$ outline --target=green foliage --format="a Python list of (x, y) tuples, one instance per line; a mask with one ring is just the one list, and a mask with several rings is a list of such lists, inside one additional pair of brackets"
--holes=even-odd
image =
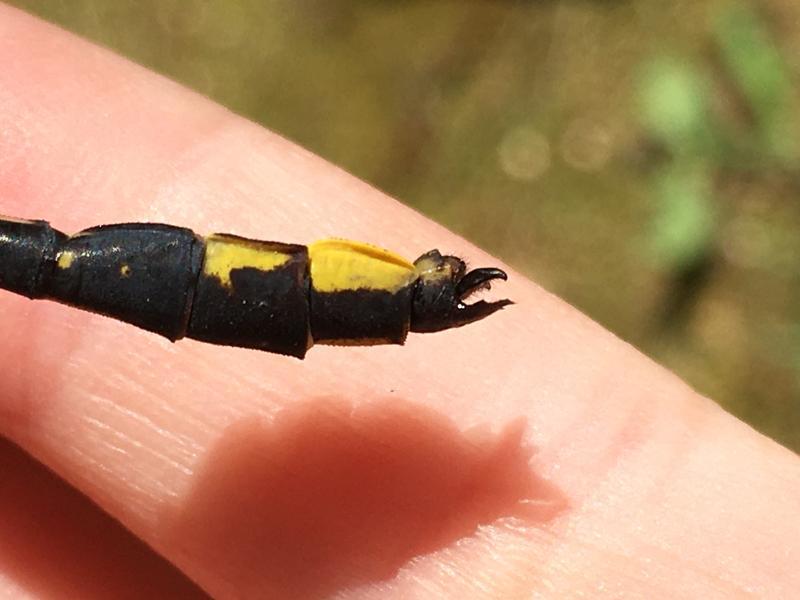
[(712, 133), (709, 126), (708, 85), (707, 78), (690, 62), (664, 57), (652, 61), (647, 65), (639, 85), (641, 118), (651, 134), (667, 147), (671, 154), (679, 156), (697, 154), (710, 148)]
[(652, 61), (644, 71), (639, 88), (641, 118), (649, 133), (659, 145), (663, 146), (669, 157), (667, 164), (658, 168), (652, 181), (656, 210), (650, 241), (650, 253), (658, 266), (670, 270), (691, 264), (711, 248), (713, 243), (715, 226), (711, 168), (706, 157), (713, 155), (718, 145), (712, 124), (708, 98), (709, 83), (706, 77), (689, 62), (664, 57)]
[[(792, 101), (793, 89), (785, 61), (769, 29), (756, 10), (746, 3), (735, 2), (722, 6), (714, 18), (713, 37), (724, 68), (721, 83), (712, 76), (713, 64), (705, 60), (664, 56), (652, 60), (646, 65), (639, 83), (639, 102), (640, 118), (650, 138), (666, 151), (667, 161), (657, 169), (652, 181), (653, 196), (657, 204), (650, 246), (659, 266), (667, 270), (678, 269), (714, 249), (720, 224), (714, 208), (718, 203), (712, 183), (721, 172), (731, 173), (741, 169), (752, 170), (753, 166), (795, 168), (798, 158), (793, 126)], [(743, 127), (737, 127), (720, 113), (719, 106), (739, 103), (751, 120)]]
[(658, 206), (655, 218), (651, 243), (652, 253), (658, 264), (674, 268), (692, 264), (713, 245), (716, 225), (710, 170), (703, 165), (688, 161), (681, 163), (676, 163), (662, 169), (654, 177), (653, 187)]
[(790, 99), (793, 93), (792, 85), (787, 66), (773, 35), (757, 11), (747, 3), (735, 2), (719, 11), (712, 31), (721, 57), (731, 79), (746, 102), (754, 117), (756, 141), (759, 145), (758, 149), (786, 162), (794, 162), (797, 158), (797, 145), (787, 126), (793, 121)]

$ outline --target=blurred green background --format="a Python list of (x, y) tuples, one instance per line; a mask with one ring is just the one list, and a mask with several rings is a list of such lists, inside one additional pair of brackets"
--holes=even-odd
[(794, 0), (548, 0), (409, 0), (405, 1), (281, 0), (11, 0), (16, 5), (89, 38), (208, 95), (227, 106), (291, 138), (487, 248), (643, 350), (762, 431), (795, 449), (800, 449), (800, 106), (800, 4)]

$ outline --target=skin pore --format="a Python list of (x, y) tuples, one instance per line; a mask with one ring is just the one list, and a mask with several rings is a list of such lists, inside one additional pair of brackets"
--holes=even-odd
[[(181, 597), (217, 597), (381, 598), (786, 597), (800, 587), (800, 462), (795, 455), (753, 431), (569, 306), (509, 269), (509, 282), (497, 284), (516, 304), (478, 323), (445, 332), (411, 335), (405, 347), (318, 348), (304, 361), (187, 341), (176, 345), (124, 324), (57, 305), (0, 293), (0, 432), (9, 441), (1, 446), (3, 503), (0, 512), (0, 594), (37, 598), (68, 589), (77, 597)], [(49, 220), (67, 232), (102, 223), (151, 221), (297, 243), (333, 236), (369, 241), (411, 257), (435, 247), (478, 264), (498, 264), (479, 249), (315, 156), (157, 75), (19, 11), (0, 7), (0, 214)], [(19, 447), (83, 494), (85, 499), (19, 451)], [(19, 561), (19, 547), (38, 560)]]

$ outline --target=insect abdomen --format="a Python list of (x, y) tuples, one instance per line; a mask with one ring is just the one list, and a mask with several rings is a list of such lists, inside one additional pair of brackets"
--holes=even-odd
[(358, 242), (332, 239), (315, 242), (309, 248), (311, 281), (310, 298), (312, 334), (316, 343), (346, 345), (403, 344), (410, 327), (412, 292), (416, 274), (414, 266), (401, 257), (382, 249)]
[(42, 281), (47, 278), (47, 268), (53, 265), (58, 244), (67, 237), (55, 230), (43, 221), (30, 221), (10, 219), (0, 219), (0, 287), (33, 299), (42, 297)]
[(164, 336), (174, 341), (184, 336), (188, 322), (196, 277), (202, 260), (203, 242), (189, 229), (157, 224), (124, 224), (93, 228), (63, 240), (58, 246), (55, 258), (42, 281), (42, 290), (45, 297), (121, 320)]
[(313, 343), (310, 333), (308, 298), (308, 254), (306, 246), (251, 240), (230, 235), (218, 234), (207, 237), (205, 259), (197, 281), (191, 317), (186, 336), (211, 343), (252, 348), (294, 356), (302, 358)]
[(467, 272), (465, 263), (455, 256), (442, 256), (436, 249), (425, 254), (412, 264), (398, 255), (370, 245), (347, 240), (327, 239), (306, 246), (254, 240), (223, 234), (199, 237), (189, 229), (160, 224), (140, 223), (99, 226), (68, 237), (42, 221), (26, 221), (0, 217), (0, 287), (33, 298), (47, 298), (109, 316), (175, 340), (186, 336), (211, 343), (258, 349), (302, 358), (313, 343), (350, 345), (403, 344), (410, 330), (422, 332), (440, 331), (480, 320), (512, 303), (508, 300), (464, 304), (464, 297), (507, 275), (498, 268), (482, 268)]

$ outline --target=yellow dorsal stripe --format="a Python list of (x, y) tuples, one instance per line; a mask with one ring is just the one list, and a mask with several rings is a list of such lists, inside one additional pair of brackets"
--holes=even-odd
[(310, 262), (310, 272), (313, 287), (320, 292), (334, 292), (348, 290), (366, 289), (387, 291), (393, 293), (410, 283), (416, 276), (414, 265), (398, 255), (366, 243), (337, 239), (327, 239), (315, 242), (308, 247)]
[(218, 278), (224, 287), (232, 286), (231, 277), (231, 271), (243, 268), (252, 268), (264, 271), (270, 271), (283, 265), (291, 258), (289, 254), (275, 250), (274, 246), (254, 241), (217, 234), (206, 237), (206, 250), (203, 271), (205, 275)]

